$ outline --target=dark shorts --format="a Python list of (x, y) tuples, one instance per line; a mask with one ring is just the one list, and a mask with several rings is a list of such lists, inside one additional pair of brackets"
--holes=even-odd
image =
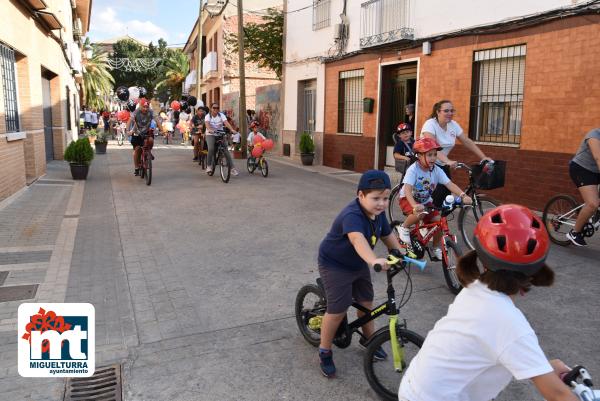
[(91, 122), (84, 122), (84, 128), (87, 129), (92, 129), (93, 126)]
[(357, 302), (369, 302), (373, 301), (374, 293), (370, 275), (370, 271), (366, 268), (357, 271), (351, 270), (345, 270), (326, 268), (319, 265), (319, 272), (325, 289), (327, 304), (327, 313), (334, 314), (345, 313), (352, 304), (353, 300)]
[(587, 169), (572, 161), (571, 161), (569, 165), (569, 173), (572, 180), (578, 188), (580, 187), (593, 185), (596, 186), (600, 184), (600, 174), (591, 171)]
[(143, 136), (139, 135), (132, 135), (130, 141), (134, 149), (139, 146), (143, 146), (144, 140)]

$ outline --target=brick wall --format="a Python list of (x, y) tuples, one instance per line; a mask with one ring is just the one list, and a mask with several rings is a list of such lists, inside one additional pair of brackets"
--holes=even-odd
[(2, 173), (0, 176), (0, 199), (3, 199), (13, 194), (18, 191), (26, 185), (26, 181), (24, 165), (25, 163), (24, 158), (23, 141), (20, 140), (8, 142), (2, 137), (0, 140), (0, 170)]

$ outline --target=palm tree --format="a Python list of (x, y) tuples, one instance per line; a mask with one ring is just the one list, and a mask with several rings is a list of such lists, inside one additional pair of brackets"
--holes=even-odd
[(189, 72), (189, 61), (186, 55), (180, 51), (175, 51), (165, 62), (165, 77), (159, 80), (156, 85), (156, 89), (165, 88), (171, 89), (171, 96), (176, 99), (180, 98), (182, 94), (182, 84), (185, 80)]
[(108, 57), (107, 53), (102, 51), (96, 46), (90, 43), (89, 38), (85, 39), (84, 48), (92, 48), (92, 57), (83, 59), (83, 93), (86, 105), (90, 107), (101, 109), (106, 107), (104, 100), (110, 93), (114, 84), (114, 79), (110, 73), (111, 68), (108, 63)]

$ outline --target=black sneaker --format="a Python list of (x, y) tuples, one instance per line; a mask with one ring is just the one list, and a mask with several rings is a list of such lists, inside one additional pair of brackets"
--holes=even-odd
[[(380, 346), (373, 354), (373, 358), (376, 360), (382, 361), (386, 359), (387, 359), (387, 354)], [(361, 348), (366, 349), (366, 346), (364, 345), (365, 341), (362, 337), (359, 341), (359, 346), (360, 344)]]
[(194, 157), (193, 160), (194, 161), (198, 161), (199, 160), (198, 157)]
[(139, 176), (140, 174), (139, 169), (136, 168), (134, 171), (134, 174), (135, 176)]
[(566, 234), (567, 239), (569, 239), (574, 245), (579, 246), (586, 246), (587, 244), (585, 240), (584, 239), (583, 234), (579, 232), (575, 232), (574, 230), (570, 230), (570, 232)]
[(326, 378), (331, 378), (335, 377), (336, 368), (334, 364), (331, 350), (325, 351), (319, 349), (320, 367), (322, 373)]

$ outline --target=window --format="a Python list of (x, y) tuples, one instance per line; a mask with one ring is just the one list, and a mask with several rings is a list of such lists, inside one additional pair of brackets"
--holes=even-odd
[(317, 30), (330, 26), (330, 0), (313, 0), (313, 30)]
[(339, 78), (339, 90), (338, 97), (339, 101), (338, 114), (338, 132), (345, 133), (349, 133), (362, 134), (363, 126), (363, 92), (364, 70), (341, 71)]
[(0, 65), (2, 77), (3, 91), (5, 111), (6, 132), (15, 132), (19, 131), (19, 120), (17, 100), (16, 78), (15, 75), (15, 52), (10, 48), (0, 44)]
[(477, 141), (507, 144), (519, 144), (521, 132), (525, 70), (526, 45), (515, 46), (479, 51), (474, 53), (472, 90), (471, 101), (470, 132), (471, 138)]

